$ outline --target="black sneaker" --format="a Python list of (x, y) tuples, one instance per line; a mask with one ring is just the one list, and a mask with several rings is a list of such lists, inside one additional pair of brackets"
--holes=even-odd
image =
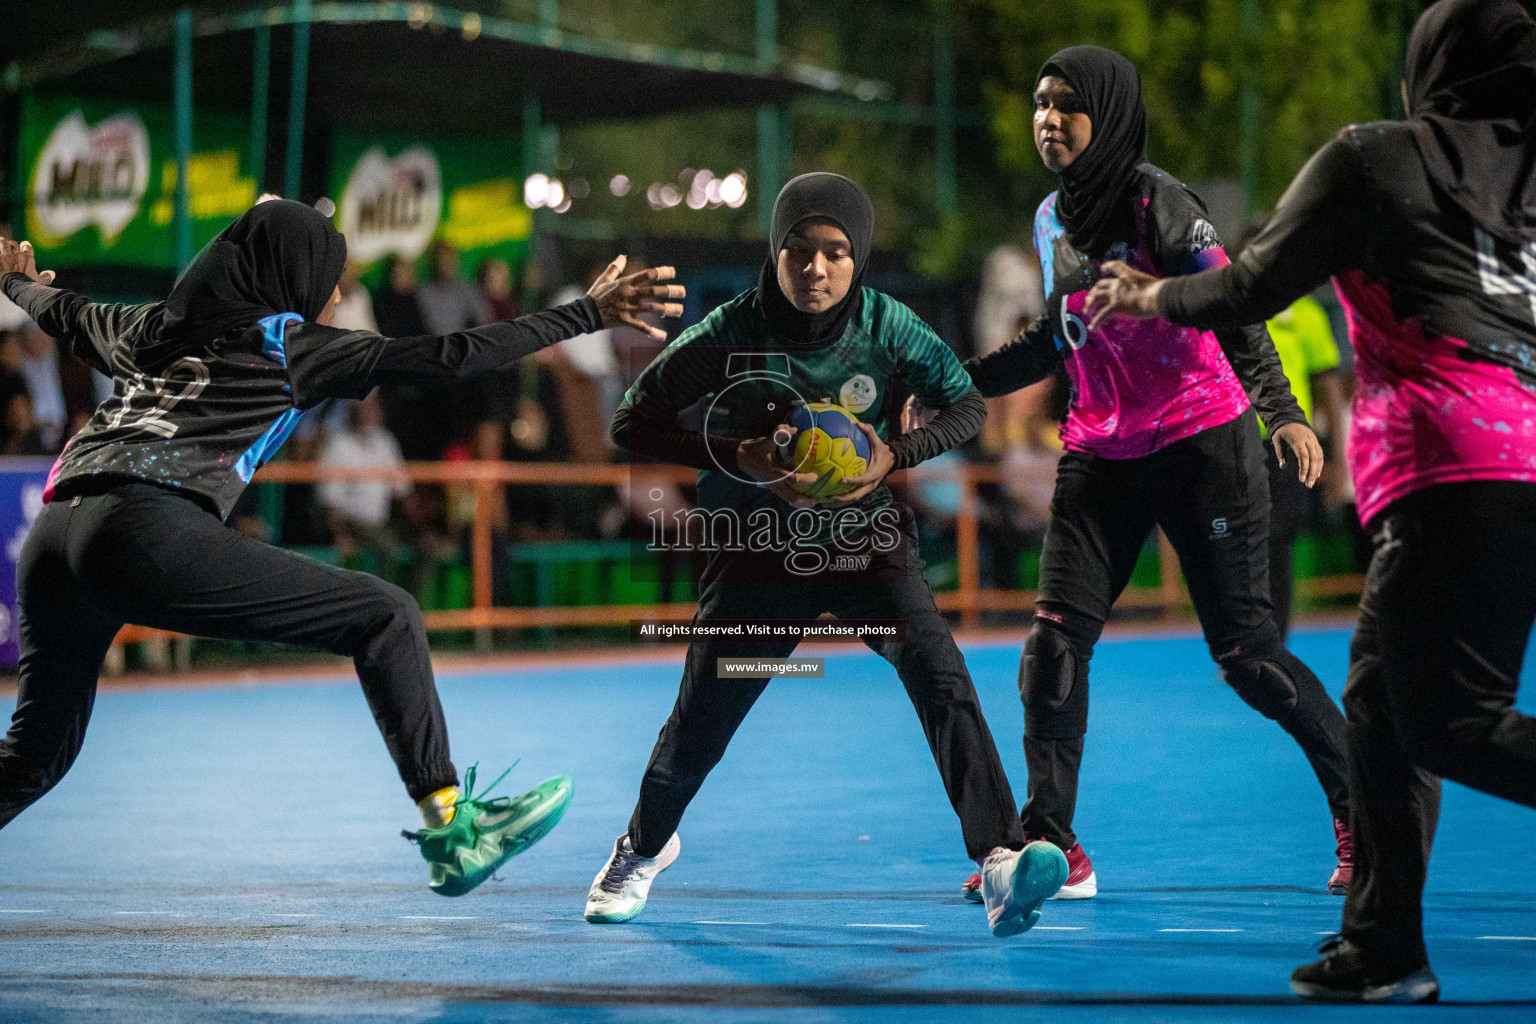
[(1440, 990), (1437, 978), (1426, 964), (1401, 975), (1394, 980), (1381, 981), (1368, 978), (1360, 949), (1341, 935), (1333, 935), (1319, 947), (1324, 959), (1298, 967), (1291, 976), (1291, 989), (1300, 998), (1320, 1001), (1410, 1004), (1436, 1002)]

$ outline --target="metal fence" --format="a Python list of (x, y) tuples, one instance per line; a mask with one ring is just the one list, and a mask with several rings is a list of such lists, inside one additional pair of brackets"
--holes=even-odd
[[(428, 631), (521, 630), (623, 625), (636, 618), (688, 619), (694, 614), (694, 604), (618, 604), (528, 607), (497, 606), (493, 600), (493, 508), (504, 487), (623, 486), (629, 482), (632, 468), (621, 464), (556, 464), (483, 461), (409, 463), (397, 468), (358, 468), (329, 466), (313, 462), (278, 462), (262, 468), (255, 484), (313, 484), (325, 481), (409, 481), (414, 484), (472, 486), (474, 510), (469, 542), (472, 603), (468, 608), (430, 610), (423, 613)], [(961, 493), (956, 518), (957, 588), (934, 595), (940, 610), (957, 614), (962, 629), (978, 629), (986, 612), (1027, 612), (1033, 608), (1036, 594), (1031, 590), (982, 587), (977, 487), (1000, 482), (1001, 469), (993, 465), (964, 465), (956, 467), (921, 468), (893, 474), (892, 483), (899, 486), (905, 476), (920, 477), (925, 482), (956, 483)], [(1172, 545), (1159, 533), (1159, 582), (1154, 586), (1127, 586), (1116, 607), (1145, 610), (1164, 622), (1188, 618), (1189, 604)], [(1297, 580), (1297, 596), (1314, 598), (1358, 596), (1364, 576), (1343, 574)], [(695, 483), (696, 473), (685, 468), (647, 465), (643, 468), (647, 480), (669, 477), (685, 487)], [(129, 625), (119, 634), (118, 644), (170, 637), (164, 632)]]

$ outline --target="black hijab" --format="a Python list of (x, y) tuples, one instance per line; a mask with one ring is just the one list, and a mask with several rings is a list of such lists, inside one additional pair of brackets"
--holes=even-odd
[(1409, 121), (1432, 183), (1485, 230), (1517, 245), (1536, 240), (1536, 29), (1536, 24), (1518, 0), (1440, 0), (1423, 13), (1410, 36), (1405, 61)]
[[(784, 186), (776, 200), (772, 220), (769, 256), (762, 269), (758, 285), (758, 304), (776, 334), (796, 344), (824, 344), (840, 338), (852, 318), (862, 307), (862, 284), (872, 244), (874, 209), (864, 188), (844, 176), (823, 171), (799, 175)], [(836, 224), (848, 237), (855, 269), (848, 293), (839, 303), (822, 313), (806, 313), (796, 309), (778, 286), (777, 261), (785, 240), (796, 225), (813, 216), (825, 218)]]
[(312, 322), (324, 308), (341, 277), (346, 258), (346, 242), (328, 218), (303, 203), (273, 199), (253, 206), (210, 241), (180, 275), (167, 299), (161, 325), (135, 355), (144, 367), (160, 366), (185, 353), (200, 350), (233, 331), (251, 327), (260, 320), (277, 313), (293, 312)]
[(1087, 147), (1059, 177), (1060, 185), (1056, 209), (1069, 241), (1075, 248), (1092, 256), (1102, 256), (1114, 242), (1132, 240), (1134, 232), (1133, 214), (1129, 201), (1135, 167), (1143, 161), (1146, 138), (1146, 117), (1137, 70), (1129, 60), (1112, 50), (1092, 45), (1079, 45), (1062, 49), (1044, 64), (1035, 82), (1051, 74), (1066, 79), (1081, 100), (1092, 123), (1092, 137)]

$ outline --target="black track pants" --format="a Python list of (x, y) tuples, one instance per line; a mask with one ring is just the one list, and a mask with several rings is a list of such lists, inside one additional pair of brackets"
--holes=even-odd
[(457, 781), (419, 609), (407, 593), (368, 574), (333, 568), (249, 538), (229, 528), (195, 502), (152, 484), (124, 484), (101, 494), (57, 500), (43, 507), (27, 539), (18, 566), (21, 647), (18, 699), (9, 732), (0, 743), (0, 827), (53, 787), (71, 767), (83, 743), (104, 655), (121, 624), (130, 623), (215, 638), (287, 642), (352, 656), (374, 716), (413, 800)]
[[(871, 648), (893, 665), (917, 712), (952, 805), (959, 818), (968, 856), (978, 859), (998, 846), (1021, 849), (1024, 844), (1011, 790), (964, 660), (936, 606), (916, 555), (916, 536), (908, 521), (908, 564), (894, 570), (797, 578), (776, 569), (773, 560), (717, 554), (704, 574), (696, 622), (774, 619), (814, 619), (826, 611), (846, 620), (904, 620), (905, 643), (870, 643)], [(789, 641), (707, 641), (690, 644), (677, 702), (658, 739), (642, 781), (639, 798), (628, 827), (633, 848), (644, 857), (657, 854), (677, 828), (686, 809), (769, 680), (720, 678), (716, 670), (719, 657), (785, 659), (797, 646)]]
[(1421, 898), (1439, 809), (1441, 777), (1524, 805), (1536, 807), (1536, 719), (1514, 710), (1520, 670), (1536, 613), (1536, 484), (1503, 481), (1443, 484), (1426, 488), (1392, 504), (1373, 524), (1374, 551), (1353, 643), (1344, 705), (1348, 721), (1357, 867), (1344, 909), (1344, 933), (1364, 950), (1368, 972), (1387, 980), (1428, 962), (1422, 934)]
[(1019, 683), (1025, 711), (1024, 745), (1029, 774), (1027, 801), (1021, 813), (1027, 837), (1043, 837), (1067, 849), (1076, 842), (1072, 827), (1088, 712), (1088, 663), (1112, 606), (1126, 585), (1153, 525), (1161, 526), (1175, 549), (1210, 651), (1226, 680), (1247, 703), (1282, 726), (1298, 742), (1323, 788), (1334, 815), (1348, 821), (1344, 718), (1312, 671), (1285, 649), (1272, 617), (1268, 569), (1269, 495), (1262, 443), (1253, 413), (1136, 459), (1111, 460), (1072, 451), (1062, 456), (1044, 545), (1035, 623), (1021, 662)]

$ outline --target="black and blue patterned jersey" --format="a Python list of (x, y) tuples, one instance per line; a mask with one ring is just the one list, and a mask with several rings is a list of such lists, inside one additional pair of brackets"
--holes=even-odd
[(113, 392), (63, 450), (48, 479), (44, 500), (56, 500), (118, 478), (146, 482), (181, 491), (226, 518), (257, 469), (281, 447), (305, 410), (331, 398), (363, 398), (377, 385), (461, 380), (506, 366), (535, 350), (602, 327), (596, 303), (589, 297), (523, 318), (439, 336), (389, 338), (370, 331), (348, 331), (307, 322), (296, 313), (277, 313), (150, 372), (136, 360), (136, 353), (166, 315), (164, 302), (134, 305), (93, 303), (80, 294), (39, 284), (19, 274), (9, 274), (0, 286), (45, 332), (70, 344), (74, 353), (114, 380)]

